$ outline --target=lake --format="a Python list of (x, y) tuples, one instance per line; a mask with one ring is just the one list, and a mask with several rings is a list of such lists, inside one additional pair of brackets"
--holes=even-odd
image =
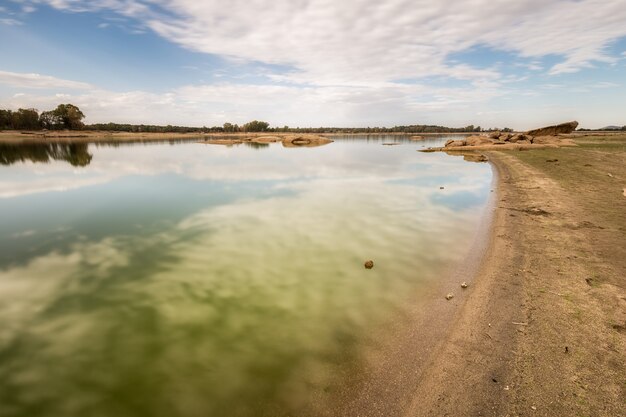
[[(411, 142), (406, 136), (335, 137), (335, 143), (313, 148), (286, 148), (278, 144), (223, 146), (184, 142), (140, 144), (0, 145), (0, 416), (10, 416), (258, 416), (303, 415), (338, 388), (366, 360), (363, 354), (394, 318), (404, 314), (470, 253), (489, 199), (492, 175), (490, 166), (439, 153), (421, 153), (416, 150), (442, 143), (446, 136)], [(362, 265), (370, 258), (375, 264), (371, 270)], [(381, 146), (388, 142), (401, 142), (396, 146)]]

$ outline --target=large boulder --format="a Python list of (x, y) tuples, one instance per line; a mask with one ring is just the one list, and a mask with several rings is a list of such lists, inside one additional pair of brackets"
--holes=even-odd
[(488, 134), (489, 137), (494, 139), (498, 139), (499, 137), (502, 133), (499, 131), (495, 131)]
[(282, 139), (282, 145), (289, 148), (302, 147), (313, 147), (325, 145), (333, 142), (334, 141), (327, 138), (315, 135), (297, 135), (295, 136), (287, 136)]
[(561, 134), (567, 134), (572, 132), (576, 129), (578, 125), (578, 121), (569, 122), (560, 124), (541, 128), (528, 131), (527, 134), (531, 136), (551, 136)]
[(492, 143), (492, 141), (489, 137), (485, 136), (470, 136), (465, 139), (467, 147), (468, 146), (469, 146), (487, 145)]
[(557, 143), (561, 140), (556, 136), (544, 135), (542, 136), (534, 137), (533, 139), (533, 143), (536, 144), (546, 144)]
[(530, 144), (530, 138), (525, 134), (518, 133), (513, 135), (507, 140), (512, 143), (516, 143), (520, 141), (528, 141)]
[(464, 140), (449, 140), (445, 143), (444, 147), (445, 147), (466, 146), (466, 141)]

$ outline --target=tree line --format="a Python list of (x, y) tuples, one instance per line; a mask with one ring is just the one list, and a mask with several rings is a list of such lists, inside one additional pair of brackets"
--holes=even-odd
[(206, 127), (193, 127), (168, 125), (164, 126), (158, 125), (107, 123), (99, 123), (87, 125), (83, 124), (84, 114), (78, 107), (72, 104), (60, 104), (53, 110), (45, 111), (40, 114), (37, 109), (0, 110), (0, 130), (12, 129), (17, 130), (57, 130), (61, 129), (78, 130), (82, 129), (99, 131), (120, 132), (188, 133), (211, 133), (224, 132), (231, 133), (264, 132), (313, 133), (353, 133), (357, 134), (378, 133), (446, 133), (455, 132), (460, 133), (489, 131), (493, 130), (512, 131), (508, 128), (500, 129), (496, 128), (484, 129), (479, 126), (472, 125), (456, 128), (434, 125), (405, 125), (390, 127), (361, 127), (357, 128), (335, 127), (270, 127), (268, 122), (256, 120), (240, 125), (228, 122), (220, 126)]
[(81, 110), (76, 106), (72, 104), (60, 104), (54, 109), (49, 111), (45, 111), (40, 114), (36, 109), (31, 108), (25, 109), (21, 108), (16, 111), (0, 109), (0, 129), (29, 130), (39, 130), (43, 129), (54, 130), (66, 129), (75, 130), (83, 129), (84, 125), (82, 121), (85, 117)]

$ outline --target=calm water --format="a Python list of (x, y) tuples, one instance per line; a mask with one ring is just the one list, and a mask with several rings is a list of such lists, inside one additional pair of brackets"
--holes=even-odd
[[(339, 139), (328, 146), (290, 150), (279, 145), (229, 147), (191, 143), (108, 146), (100, 145), (0, 146), (0, 416), (204, 416), (298, 415), (314, 396), (319, 399), (341, 382), (341, 369), (357, 365), (366, 337), (412, 302), (468, 252), (488, 198), (491, 179), (491, 167), (436, 153), (415, 152), (444, 139), (412, 142), (399, 138)], [(364, 270), (363, 261), (374, 259), (375, 269)], [(382, 142), (400, 141), (400, 146), (381, 146)]]

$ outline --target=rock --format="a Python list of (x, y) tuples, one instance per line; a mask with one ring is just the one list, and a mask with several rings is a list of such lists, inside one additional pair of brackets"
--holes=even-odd
[(467, 147), (468, 146), (476, 146), (480, 145), (491, 144), (492, 142), (490, 138), (486, 136), (470, 136), (465, 139)]
[(388, 143), (382, 143), (382, 145), (389, 146), (399, 145), (402, 143), (398, 142), (390, 142)]
[(461, 285), (462, 288), (464, 289), (468, 287), (468, 284), (466, 282), (462, 282)]
[(501, 133), (500, 131), (496, 131), (488, 134), (489, 137), (494, 139), (498, 139), (500, 137)]
[(296, 136), (289, 136), (282, 139), (282, 146), (291, 148), (295, 147), (313, 147), (325, 145), (333, 142), (333, 140), (328, 139), (324, 137), (313, 135), (300, 135)]
[(373, 261), (371, 260), (369, 260), (364, 263), (364, 267), (367, 269), (372, 269), (374, 265)]
[(512, 143), (516, 143), (520, 141), (529, 141), (530, 144), (529, 138), (527, 135), (518, 133), (511, 136), (508, 141)]
[(442, 186), (440, 186), (439, 189), (442, 190), (445, 188)]
[(486, 162), (489, 160), (488, 159), (485, 155), (481, 154), (477, 154), (469, 155), (471, 154), (468, 154), (464, 155), (464, 160), (470, 162)]
[(410, 137), (411, 140), (423, 140), (424, 138), (423, 136), (415, 135)]
[(543, 136), (538, 136), (533, 138), (532, 143), (541, 144), (546, 144), (558, 142), (561, 140), (556, 136), (549, 136), (545, 135)]
[(211, 139), (201, 142), (202, 143), (216, 145), (225, 145), (230, 146), (243, 143), (243, 141), (236, 139)]
[(507, 141), (513, 136), (509, 133), (505, 133), (507, 132), (503, 133), (497, 138), (501, 141)]
[(454, 296), (454, 294), (450, 293), (448, 293), (445, 298), (447, 299), (445, 300), (451, 300)]
[(466, 146), (466, 141), (464, 140), (448, 140), (444, 146), (445, 147)]
[(547, 159), (546, 162), (550, 163), (557, 162), (558, 162), (558, 159)]
[(260, 136), (256, 137), (253, 137), (250, 142), (264, 144), (269, 143), (273, 143), (281, 141), (280, 137), (274, 136)]
[(544, 127), (528, 131), (527, 134), (533, 136), (549, 136), (561, 134), (567, 134), (572, 132), (576, 129), (578, 125), (578, 121), (574, 121), (551, 126)]

